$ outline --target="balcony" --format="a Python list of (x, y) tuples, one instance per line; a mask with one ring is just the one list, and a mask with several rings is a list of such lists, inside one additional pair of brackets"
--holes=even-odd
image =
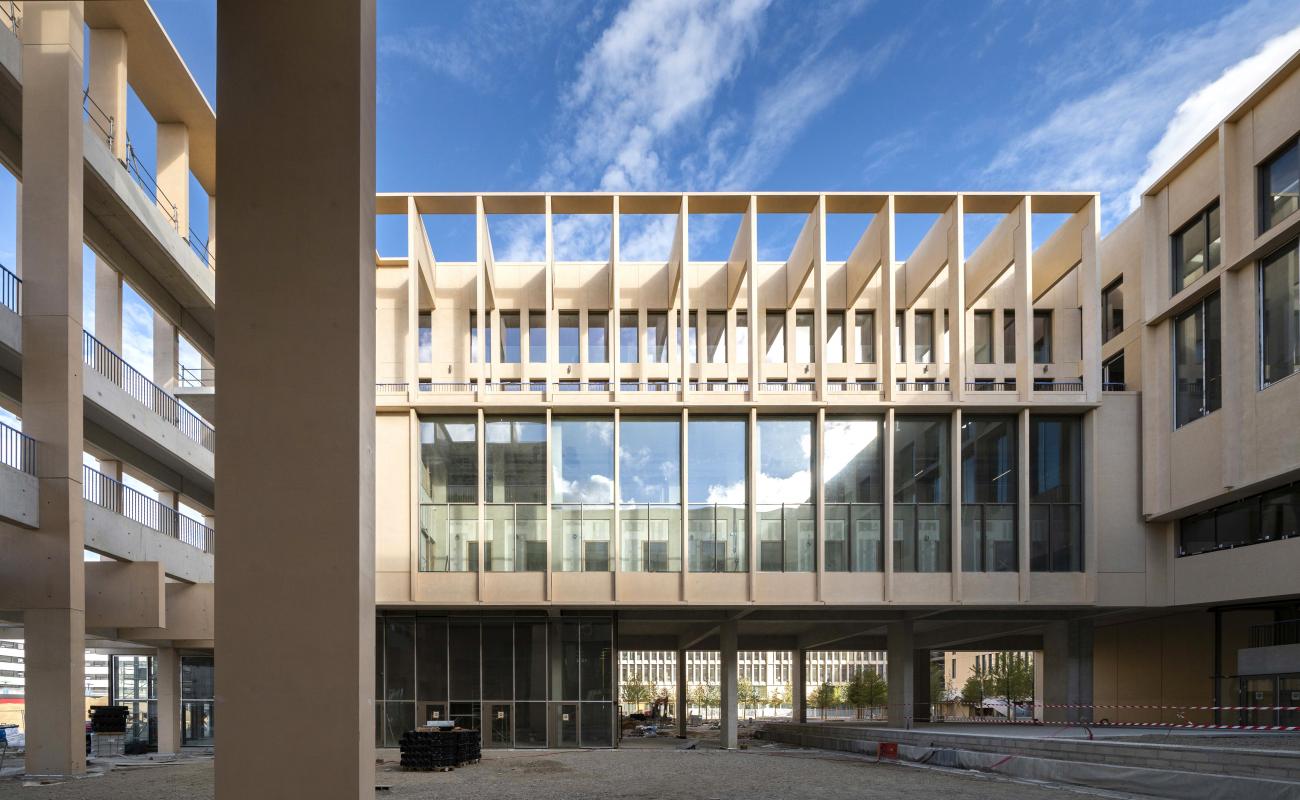
[(215, 370), (211, 368), (192, 368), (181, 366), (177, 376), (175, 395), (187, 405), (200, 413), (204, 418), (211, 420), (215, 418)]
[(22, 281), (17, 275), (0, 264), (0, 351), (0, 365), (17, 375), (20, 371), (22, 335), (21, 307)]
[(24, 526), (37, 527), (39, 517), (39, 503), (38, 482), (36, 476), (36, 441), (10, 426), (0, 423), (0, 468), (0, 517)]

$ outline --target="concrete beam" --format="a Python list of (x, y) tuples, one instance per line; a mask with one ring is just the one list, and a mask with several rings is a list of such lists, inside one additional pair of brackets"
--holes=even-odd
[(164, 604), (166, 611), (164, 627), (118, 627), (117, 637), (123, 640), (152, 643), (186, 641), (206, 641), (215, 639), (215, 600), (214, 583), (193, 584), (175, 583), (166, 583)]
[(851, 252), (846, 262), (847, 288), (846, 307), (853, 307), (862, 294), (881, 263), (882, 246), (881, 241), (886, 225), (885, 216), (877, 212)]
[[(757, 256), (753, 244), (757, 221), (756, 198), (750, 197), (729, 256), (727, 260), (727, 297), (728, 307), (734, 307), (746, 274), (752, 271), (752, 265)], [(754, 339), (754, 326), (758, 323), (754, 318), (755, 310), (750, 308), (750, 338)]]
[(91, 628), (166, 627), (165, 579), (161, 562), (133, 562), (101, 561), (87, 563), (85, 567), (86, 599), (86, 625)]

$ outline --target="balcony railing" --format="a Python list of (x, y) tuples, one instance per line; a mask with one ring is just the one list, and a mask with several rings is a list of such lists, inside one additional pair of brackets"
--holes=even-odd
[(36, 444), (35, 440), (21, 432), (5, 424), (0, 423), (0, 462), (30, 475), (36, 475)]
[(1078, 392), (1084, 391), (1084, 385), (1081, 380), (1073, 381), (1053, 381), (1035, 380), (1033, 387), (1034, 391)]
[(215, 429), (182, 404), (174, 397), (145, 377), (88, 332), (83, 332), (83, 356), (86, 364), (136, 400), (173, 425), (185, 436), (210, 451), (214, 451), (215, 439)]
[(947, 392), (950, 388), (949, 381), (919, 381), (911, 382), (901, 381), (896, 384), (898, 390), (905, 392)]
[(744, 392), (748, 390), (749, 386), (747, 382), (710, 382), (692, 381), (690, 388), (693, 391), (711, 393)]
[(170, 200), (158, 184), (152, 173), (148, 171), (143, 162), (138, 156), (128, 136), (126, 147), (126, 156), (125, 165), (128, 172), (151, 198), (167, 218), (173, 229), (178, 229), (179, 213), (176, 204)]
[(760, 390), (764, 392), (812, 392), (815, 385), (811, 382), (805, 382), (765, 381), (760, 384)]
[(83, 110), (87, 119), (99, 130), (111, 150), (115, 134), (114, 118), (110, 115), (91, 97), (88, 88), (83, 91)]
[(1016, 391), (1016, 383), (1013, 381), (980, 381), (967, 381), (965, 385), (967, 391), (1000, 392), (1012, 392)]
[(1249, 646), (1253, 648), (1300, 644), (1300, 618), (1269, 623), (1252, 625), (1249, 630)]
[(164, 535), (201, 550), (206, 553), (213, 553), (214, 535), (213, 529), (98, 471), (83, 465), (83, 497), (87, 501), (146, 526)]
[(472, 381), (447, 382), (419, 381), (418, 390), (422, 392), (449, 393), (469, 393), (475, 391), (475, 385)]
[(21, 31), (22, 15), (21, 7), (13, 0), (4, 0), (4, 2), (0, 2), (0, 24), (9, 29), (16, 37), (20, 36)]
[(1102, 386), (1103, 391), (1111, 392), (1126, 391), (1126, 384), (1123, 382), (1104, 382)]
[(408, 383), (404, 381), (391, 380), (389, 381), (376, 382), (376, 392), (382, 394), (396, 394), (405, 393), (408, 389)]
[(215, 384), (215, 368), (192, 368), (184, 366), (180, 366), (177, 377), (177, 385), (183, 388), (191, 389), (202, 388), (213, 388)]
[(879, 392), (881, 388), (880, 382), (876, 381), (856, 381), (852, 382), (832, 382), (827, 384), (827, 388), (828, 392), (836, 392), (840, 393), (849, 392)]
[(21, 313), (21, 294), (22, 280), (14, 273), (0, 264), (0, 304), (16, 313)]

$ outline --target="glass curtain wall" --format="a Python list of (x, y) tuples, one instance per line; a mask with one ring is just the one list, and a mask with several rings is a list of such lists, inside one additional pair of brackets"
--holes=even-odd
[(613, 419), (569, 418), (553, 418), (551, 428), (553, 569), (557, 571), (609, 571), (613, 569), (612, 558), (614, 435)]
[(110, 660), (110, 704), (128, 707), (126, 745), (141, 745), (150, 750), (157, 750), (157, 703), (155, 661), (152, 656), (131, 656), (111, 655)]
[(680, 420), (676, 418), (624, 418), (619, 422), (619, 513), (621, 570), (637, 572), (675, 572), (680, 570), (681, 493), (680, 474)]
[(759, 469), (757, 478), (759, 571), (809, 572), (815, 570), (816, 515), (813, 493), (814, 419), (759, 418), (756, 441)]
[(962, 418), (962, 550), (963, 570), (970, 572), (1000, 572), (1017, 570), (1017, 466), (1018, 455), (1017, 418), (1013, 416), (983, 416), (967, 415)]
[(419, 495), (420, 507), (419, 570), (424, 572), (473, 571), (478, 570), (477, 517), (477, 425), (474, 417), (421, 417), (419, 425), (420, 445)]
[(919, 417), (900, 415), (895, 418), (894, 443), (894, 497), (893, 568), (895, 572), (942, 572), (950, 570), (950, 512), (949, 417)]
[(546, 425), (543, 419), (511, 418), (487, 418), (485, 424), (484, 560), (489, 571), (546, 571)]
[(883, 570), (882, 514), (884, 488), (883, 417), (849, 418), (826, 417), (824, 433), (823, 473), (825, 484), (824, 562), (826, 571), (878, 572)]
[(713, 418), (692, 416), (687, 424), (688, 527), (689, 567), (691, 572), (748, 572), (747, 527), (748, 503), (748, 439), (746, 418)]
[(1082, 501), (1082, 425), (1079, 417), (1052, 417), (1030, 416), (1030, 570), (1044, 572), (1075, 572), (1084, 571)]
[(1300, 370), (1300, 241), (1295, 241), (1263, 261), (1260, 268), (1261, 369), (1261, 387), (1265, 387)]
[(212, 746), (214, 742), (214, 720), (215, 698), (214, 659), (209, 656), (186, 656), (181, 658), (181, 703), (182, 743), (186, 746)]

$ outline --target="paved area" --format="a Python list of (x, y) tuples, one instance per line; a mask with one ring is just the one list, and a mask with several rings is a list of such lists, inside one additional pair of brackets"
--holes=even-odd
[[(540, 798), (671, 798), (675, 800), (750, 800), (773, 797), (831, 800), (913, 796), (942, 797), (946, 800), (1045, 800), (1082, 797), (1077, 791), (895, 764), (880, 764), (855, 756), (789, 748), (768, 744), (730, 752), (707, 748), (679, 751), (676, 740), (664, 738), (643, 747), (627, 747), (618, 750), (486, 751), (481, 763), (444, 773), (410, 773), (399, 770), (395, 751), (380, 751), (386, 761), (378, 767), (377, 783), (392, 787), (375, 797), (493, 800), (536, 800)], [(0, 780), (0, 797), (39, 800), (83, 800), (120, 797), (135, 800), (207, 799), (213, 797), (213, 761), (204, 759), (166, 765), (115, 770), (107, 774), (45, 786), (25, 786), (12, 779)]]

